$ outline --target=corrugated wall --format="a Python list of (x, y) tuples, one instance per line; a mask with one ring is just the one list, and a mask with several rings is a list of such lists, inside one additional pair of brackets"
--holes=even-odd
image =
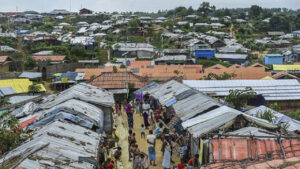
[(275, 139), (260, 140), (242, 139), (212, 139), (212, 148), (213, 158), (214, 162), (221, 161), (231, 161), (254, 160), (262, 160), (279, 159), (283, 159), (293, 157), (300, 157), (300, 139), (284, 139), (279, 142)]

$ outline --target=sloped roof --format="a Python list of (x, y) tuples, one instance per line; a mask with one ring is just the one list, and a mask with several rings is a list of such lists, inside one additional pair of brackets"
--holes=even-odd
[[(23, 93), (27, 93), (29, 92), (28, 87), (34, 83), (32, 82), (28, 79), (8, 79), (6, 80), (0, 80), (0, 87), (9, 87), (13, 88), (16, 93), (18, 94)], [(41, 90), (39, 91), (43, 92), (47, 90), (45, 88), (42, 84), (38, 84), (41, 86)]]
[[(0, 159), (0, 163), (3, 163), (5, 161), (14, 164), (18, 167), (27, 169), (46, 168), (49, 166), (60, 168), (70, 168), (91, 169), (95, 167), (91, 164), (83, 161), (79, 161), (79, 156), (90, 157), (97, 159), (97, 151), (99, 147), (101, 136), (100, 134), (76, 125), (69, 123), (66, 121), (57, 121), (45, 126), (40, 130), (33, 134), (31, 138), (27, 140), (20, 146), (9, 152), (4, 158)], [(26, 159), (20, 159), (16, 160), (15, 156), (20, 156), (21, 154)]]
[(40, 72), (22, 72), (20, 76), (18, 77), (21, 78), (27, 78), (31, 79), (40, 78), (42, 77), (42, 73)]
[(300, 71), (300, 65), (273, 65), (273, 70), (278, 71)]
[(273, 119), (272, 119), (275, 124), (286, 123), (288, 123), (289, 124), (287, 130), (290, 131), (300, 130), (300, 121), (298, 121), (287, 116), (283, 114), (272, 109), (262, 105), (262, 106), (257, 107), (247, 111), (246, 114), (248, 114), (255, 117), (260, 114), (266, 112), (264, 111), (269, 111), (273, 113), (274, 117)]
[[(103, 72), (102, 74), (93, 80), (90, 84), (91, 84), (100, 88), (107, 89), (122, 89), (126, 88), (126, 72), (119, 72), (115, 73), (111, 72)], [(128, 82), (135, 85), (132, 87), (136, 89), (143, 87), (147, 82), (147, 79), (134, 74), (130, 72), (129, 72), (127, 76), (128, 76)]]
[(183, 127), (188, 129), (188, 130), (193, 136), (194, 137), (200, 137), (210, 132), (215, 131), (222, 127), (222, 126), (225, 127), (227, 123), (232, 123), (236, 118), (236, 117), (241, 115), (247, 120), (255, 123), (260, 126), (273, 129), (277, 128), (277, 126), (268, 122), (265, 120), (260, 119), (250, 116), (239, 111), (226, 106), (222, 106), (209, 112), (207, 112), (192, 119), (186, 121), (182, 123)]
[(114, 101), (113, 94), (105, 90), (89, 84), (84, 83), (80, 83), (66, 90), (61, 92), (58, 94), (54, 94), (43, 98), (43, 101), (41, 105), (42, 108), (51, 108), (56, 105), (60, 104), (64, 102), (72, 99), (76, 99), (81, 100), (86, 102), (105, 106), (110, 107), (114, 105)]
[(272, 78), (275, 79), (281, 79), (283, 76), (283, 78), (288, 77), (290, 79), (299, 79), (297, 76), (290, 74), (284, 71), (280, 71), (282, 72), (279, 72), (273, 75)]
[(45, 61), (49, 60), (53, 62), (55, 62), (64, 61), (66, 58), (67, 57), (62, 55), (59, 55), (55, 56), (34, 56), (34, 59), (37, 61)]
[(215, 65), (207, 68), (205, 68), (205, 71), (204, 76), (206, 76), (210, 73), (214, 73), (218, 75), (222, 74), (225, 72), (230, 73), (228, 74), (233, 73), (237, 76), (231, 79), (261, 79), (267, 76), (271, 76), (271, 72), (267, 72), (265, 69), (265, 67), (260, 67), (250, 66), (246, 67), (239, 65), (233, 65), (227, 68), (227, 67), (220, 65)]
[(16, 93), (12, 87), (0, 87), (0, 97), (2, 97), (10, 95), (16, 94)]
[(242, 90), (246, 87), (251, 87), (259, 95), (263, 95), (264, 99), (269, 101), (282, 100), (300, 100), (300, 83), (296, 80), (184, 80), (183, 83), (207, 94), (211, 94), (215, 96), (226, 96), (229, 94), (229, 90), (235, 90), (237, 89)]

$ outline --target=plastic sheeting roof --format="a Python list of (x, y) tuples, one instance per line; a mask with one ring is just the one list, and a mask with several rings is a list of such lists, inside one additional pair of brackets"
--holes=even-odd
[(273, 123), (277, 124), (284, 123), (288, 123), (288, 127), (287, 130), (290, 131), (300, 130), (300, 121), (298, 121), (287, 116), (276, 111), (265, 106), (260, 106), (246, 112), (246, 114), (248, 114), (256, 117), (258, 114), (263, 113), (266, 111), (271, 111), (275, 117), (274, 119), (273, 117)]
[(80, 83), (58, 94), (51, 95), (47, 97), (45, 97), (42, 104), (41, 105), (42, 108), (51, 108), (66, 101), (73, 99), (76, 99), (91, 103), (109, 107), (111, 107), (114, 105), (114, 101), (113, 94), (107, 91), (85, 83)]
[(204, 114), (198, 116), (192, 119), (186, 121), (182, 123), (182, 125), (185, 129), (187, 128), (190, 133), (195, 137), (200, 137), (208, 133), (213, 131), (218, 130), (224, 127), (228, 127), (232, 125), (237, 117), (241, 115), (247, 120), (257, 124), (258, 125), (268, 128), (272, 128), (273, 129), (277, 128), (277, 126), (268, 122), (264, 120), (253, 117), (245, 114), (239, 111), (226, 106), (223, 106), (218, 108)]
[[(91, 131), (79, 126), (69, 123), (65, 121), (56, 121), (44, 127), (32, 136), (32, 138), (25, 141), (22, 145), (11, 151), (7, 154), (4, 158), (0, 159), (0, 164), (5, 160), (10, 160), (11, 164), (12, 163), (18, 164), (18, 167), (28, 168), (33, 169), (46, 168), (50, 166), (57, 168), (70, 168), (87, 169), (91, 169), (94, 167), (93, 165), (83, 161), (78, 161), (80, 156), (88, 157), (97, 158), (97, 153), (98, 147), (100, 143), (101, 135), (95, 132)], [(23, 161), (14, 160), (13, 156), (18, 156), (20, 155), (27, 155)], [(32, 151), (32, 154), (27, 153)]]
[(39, 118), (40, 120), (46, 117), (47, 115), (55, 113), (58, 111), (60, 111), (61, 108), (67, 108), (83, 114), (89, 117), (90, 121), (94, 121), (95, 125), (101, 128), (101, 129), (103, 128), (104, 118), (104, 112), (99, 108), (93, 105), (79, 100), (72, 99), (57, 105), (45, 111), (44, 110), (42, 114)]
[(245, 87), (251, 87), (257, 94), (261, 94), (266, 100), (300, 100), (300, 83), (296, 80), (291, 80), (184, 80), (183, 83), (189, 86), (207, 94), (211, 94), (217, 96), (226, 96), (229, 94), (229, 90), (234, 89), (232, 90), (239, 89), (245, 89)]

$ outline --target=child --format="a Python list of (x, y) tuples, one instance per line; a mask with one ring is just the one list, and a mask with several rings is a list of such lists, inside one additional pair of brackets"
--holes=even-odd
[(143, 123), (141, 126), (141, 138), (145, 138), (145, 128)]

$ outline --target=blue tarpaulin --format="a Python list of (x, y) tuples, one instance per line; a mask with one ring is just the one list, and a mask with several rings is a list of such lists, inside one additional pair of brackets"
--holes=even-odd
[(177, 101), (178, 100), (174, 99), (172, 100), (168, 102), (167, 102), (165, 106), (168, 107), (169, 107), (176, 103)]

